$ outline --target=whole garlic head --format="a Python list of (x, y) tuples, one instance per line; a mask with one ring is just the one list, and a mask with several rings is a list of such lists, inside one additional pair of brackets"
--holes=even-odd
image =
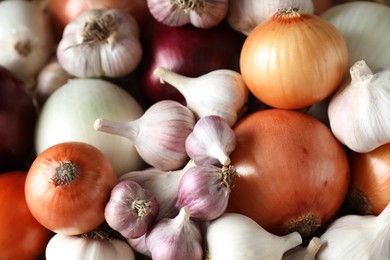
[(345, 260), (360, 259), (389, 259), (390, 251), (390, 206), (388, 205), (379, 216), (371, 215), (346, 215), (335, 220), (323, 234), (320, 238), (323, 244), (316, 256), (316, 259), (321, 260), (328, 260), (341, 259)]
[(368, 66), (365, 61), (362, 60), (357, 62), (350, 68), (351, 80), (348, 84), (346, 84), (336, 92), (330, 101), (328, 109), (329, 120), (331, 129), (338, 140), (352, 150), (356, 152), (368, 152), (373, 150), (383, 144), (390, 142), (390, 122), (389, 118), (390, 110), (390, 68), (381, 69), (374, 73)]

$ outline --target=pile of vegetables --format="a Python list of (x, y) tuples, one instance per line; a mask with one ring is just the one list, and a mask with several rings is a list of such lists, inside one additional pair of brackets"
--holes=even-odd
[(0, 2), (0, 177), (0, 259), (224, 259), (387, 259), (390, 255), (390, 130), (389, 116), (390, 35), (390, 7), (386, 1), (220, 0), (199, 1), (167, 0), (48, 0), (40, 1), (6, 0)]

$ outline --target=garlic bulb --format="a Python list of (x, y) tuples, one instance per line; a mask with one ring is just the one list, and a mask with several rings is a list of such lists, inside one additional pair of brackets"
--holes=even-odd
[(159, 67), (154, 71), (154, 75), (158, 77), (162, 82), (166, 82), (179, 90), (184, 97), (188, 107), (194, 112), (198, 119), (208, 115), (216, 115), (225, 119), (229, 126), (233, 126), (237, 120), (240, 112), (247, 100), (248, 96), (248, 89), (245, 84), (240, 73), (232, 70), (224, 69), (215, 70), (201, 76), (194, 78), (184, 76), (165, 68)]
[(201, 260), (203, 255), (203, 250), (201, 245), (202, 239), (200, 229), (198, 225), (190, 219), (190, 212), (187, 207), (183, 207), (175, 218), (171, 219), (167, 218), (161, 220), (146, 234), (146, 244), (150, 251), (153, 260), (173, 260), (182, 259)]
[(312, 0), (263, 0), (259, 1), (249, 0), (229, 0), (229, 10), (227, 16), (227, 20), (230, 26), (234, 29), (246, 35), (248, 35), (257, 25), (273, 16), (279, 9), (288, 7), (292, 7), (297, 8), (301, 10), (306, 13), (314, 14), (314, 8)]
[(236, 137), (233, 130), (222, 117), (211, 115), (199, 119), (195, 125), (193, 130), (186, 139), (185, 145), (187, 153), (191, 159), (193, 159), (196, 164), (201, 165), (208, 165), (206, 164), (228, 166), (230, 162), (229, 154), (236, 148)]
[(132, 141), (142, 159), (153, 167), (163, 170), (176, 170), (184, 166), (188, 160), (188, 156), (185, 149), (185, 141), (187, 137), (192, 131), (195, 124), (195, 117), (190, 109), (176, 101), (170, 100), (162, 100), (149, 107), (141, 117), (136, 120), (125, 122), (119, 122), (103, 119), (96, 119), (94, 125), (95, 130), (125, 137)]
[(39, 105), (43, 105), (43, 104), (53, 92), (62, 86), (66, 84), (68, 80), (72, 78), (70, 74), (65, 71), (59, 63), (57, 58), (53, 57), (42, 69), (37, 76), (36, 85), (34, 89), (34, 95)]
[(147, 190), (151, 191), (159, 202), (160, 208), (157, 218), (158, 219), (169, 217), (174, 217), (178, 213), (175, 207), (175, 204), (177, 200), (179, 183), (182, 176), (185, 171), (190, 168), (194, 166), (194, 162), (191, 159), (183, 169), (171, 171), (164, 171), (160, 169), (156, 168), (149, 168), (139, 171), (132, 171), (125, 174), (120, 177), (120, 181), (129, 179), (138, 183), (142, 187)]
[(226, 16), (228, 11), (228, 0), (153, 0), (147, 0), (149, 11), (156, 20), (168, 26), (182, 26), (187, 24), (191, 24), (200, 28), (210, 28), (215, 26), (222, 22)]
[(60, 63), (67, 72), (77, 77), (119, 77), (124, 76), (131, 72), (137, 67), (141, 60), (142, 56), (142, 47), (139, 38), (139, 29), (136, 20), (124, 10), (116, 9), (111, 9), (107, 10), (88, 10), (83, 13), (65, 27), (62, 38), (57, 47), (57, 56)]
[(201, 166), (199, 165), (195, 165), (185, 171), (180, 181), (178, 191), (178, 196), (176, 206), (178, 208), (188, 207), (191, 213), (191, 218), (198, 220), (205, 221), (215, 219), (224, 213), (227, 207), (229, 196), (236, 174), (234, 167), (228, 166), (217, 167), (212, 165)]
[(330, 126), (332, 131), (339, 141), (355, 152), (368, 152), (373, 150), (383, 144), (390, 142), (390, 122), (388, 119), (390, 112), (390, 67), (372, 72), (364, 60), (356, 62), (350, 69), (351, 80), (335, 93), (331, 99), (329, 104), (328, 111)]
[(39, 8), (34, 2), (24, 1), (0, 1), (0, 65), (6, 68), (22, 80), (27, 82), (33, 79), (38, 73), (41, 68), (46, 64), (53, 52), (53, 39), (50, 24), (46, 13)]
[(363, 60), (373, 68), (385, 67), (390, 65), (390, 36), (389, 32), (390, 22), (390, 7), (382, 4), (370, 1), (350, 1), (346, 3), (334, 5), (323, 13), (322, 12), (321, 17), (327, 20), (334, 25), (343, 36), (348, 46), (348, 67), (350, 67), (359, 60)]
[(286, 252), (283, 256), (282, 260), (315, 260), (317, 254), (323, 243), (320, 238), (316, 237), (313, 237), (310, 241), (308, 245), (306, 247), (302, 246), (298, 246), (291, 249)]
[(248, 217), (244, 215), (236, 213), (224, 213), (222, 216), (210, 222), (206, 229), (206, 236), (208, 252), (210, 259), (215, 260), (235, 260), (239, 259), (252, 260), (264, 259), (271, 260), (280, 260), (286, 251), (299, 245), (302, 243), (302, 239), (298, 232), (291, 233), (284, 236), (278, 236), (268, 232), (254, 221)]
[(320, 237), (324, 244), (319, 251), (316, 257), (319, 260), (328, 260), (341, 259), (345, 260), (366, 259), (389, 259), (390, 253), (390, 206), (388, 205), (378, 216), (372, 215), (345, 215), (335, 220)]
[(129, 239), (132, 238), (138, 238), (145, 234), (155, 219), (159, 210), (159, 203), (152, 192), (143, 188), (137, 183), (129, 179), (118, 182), (112, 190), (109, 200), (106, 205), (104, 214), (107, 224), (113, 229), (119, 232), (124, 237)]
[(135, 260), (135, 254), (131, 247), (124, 241), (120, 239), (107, 237), (103, 234), (97, 234), (93, 237), (83, 236), (73, 236), (61, 234), (55, 234), (50, 240), (47, 245), (45, 255), (47, 260), (104, 260), (110, 259), (111, 260)]

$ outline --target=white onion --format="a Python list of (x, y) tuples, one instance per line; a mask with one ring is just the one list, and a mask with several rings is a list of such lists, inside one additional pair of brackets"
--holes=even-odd
[(80, 141), (88, 143), (95, 146), (108, 156), (118, 176), (130, 171), (141, 169), (145, 164), (137, 152), (132, 142), (127, 138), (95, 131), (93, 125), (96, 118), (103, 117), (113, 120), (126, 122), (134, 120), (140, 117), (144, 112), (143, 108), (140, 105), (130, 94), (116, 85), (100, 79), (72, 79), (52, 94), (43, 106), (37, 122), (35, 142), (36, 153), (38, 154), (47, 148), (57, 143), (68, 141)]

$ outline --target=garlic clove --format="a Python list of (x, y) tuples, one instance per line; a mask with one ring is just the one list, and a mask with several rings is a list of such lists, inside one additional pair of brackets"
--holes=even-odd
[(231, 163), (229, 156), (236, 146), (236, 137), (233, 130), (222, 117), (211, 115), (199, 119), (195, 125), (193, 130), (186, 139), (185, 145), (186, 151), (190, 158), (192, 158), (197, 165), (220, 165), (227, 166)]
[(316, 259), (316, 255), (323, 244), (323, 243), (320, 238), (316, 237), (313, 237), (310, 241), (308, 245), (306, 247), (300, 246), (295, 247), (287, 251), (283, 256), (282, 260), (314, 260)]
[(184, 97), (188, 108), (192, 110), (198, 119), (208, 115), (217, 115), (225, 119), (229, 126), (233, 126), (237, 120), (240, 112), (244, 106), (248, 98), (248, 89), (246, 86), (240, 73), (232, 70), (224, 69), (215, 70), (196, 78), (186, 77), (163, 67), (159, 67), (154, 70), (154, 75), (158, 77), (163, 82), (167, 82), (178, 90)]
[(329, 226), (321, 236), (320, 238), (324, 244), (319, 251), (316, 257), (317, 260), (350, 259), (388, 259), (390, 252), (390, 203), (378, 216), (372, 215), (346, 215), (339, 218), (329, 225)]
[(283, 253), (301, 244), (302, 242), (302, 238), (297, 231), (283, 236), (278, 236), (268, 232), (254, 221), (248, 217), (244, 215), (236, 213), (224, 213), (222, 216), (210, 222), (206, 228), (206, 232), (207, 248), (210, 259), (236, 260), (237, 259), (253, 260), (264, 259), (282, 259)]
[(150, 251), (153, 260), (169, 260), (186, 259), (201, 260), (203, 256), (202, 241), (200, 227), (190, 219), (190, 211), (187, 207), (183, 207), (174, 219), (166, 218), (161, 220), (146, 234), (146, 244)]
[(188, 207), (191, 212), (191, 217), (194, 219), (204, 221), (211, 220), (216, 218), (223, 214), (226, 209), (232, 185), (236, 174), (233, 166), (226, 166), (218, 167), (211, 165), (202, 166), (196, 165), (185, 171), (180, 181), (178, 189), (178, 196), (176, 206), (178, 208)]
[(94, 125), (95, 130), (126, 137), (132, 141), (142, 159), (151, 166), (163, 170), (177, 170), (184, 166), (188, 160), (188, 156), (185, 149), (185, 141), (187, 137), (192, 131), (196, 120), (194, 115), (190, 109), (176, 101), (170, 100), (163, 100), (156, 103), (149, 107), (141, 117), (136, 120), (128, 122), (118, 122), (102, 119), (96, 119)]
[(369, 152), (386, 143), (390, 142), (390, 122), (387, 117), (390, 113), (390, 106), (388, 101), (390, 98), (390, 68), (386, 68), (373, 72), (368, 66), (365, 61), (362, 60), (357, 62), (350, 68), (351, 80), (335, 93), (331, 99), (328, 108), (329, 121), (332, 132), (338, 140), (352, 150), (359, 153)]
[(143, 236), (136, 238), (130, 239), (126, 239), (126, 240), (133, 250), (143, 255), (151, 258), (151, 254), (149, 250), (146, 245), (146, 234), (143, 235)]

